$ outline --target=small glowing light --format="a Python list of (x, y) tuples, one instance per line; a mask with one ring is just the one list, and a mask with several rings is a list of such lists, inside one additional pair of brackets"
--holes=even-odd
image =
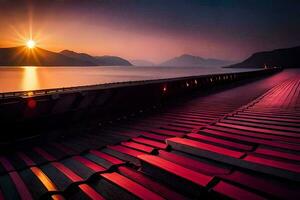
[(31, 39), (26, 42), (26, 46), (31, 49), (35, 47), (36, 43), (34, 40)]
[(165, 85), (163, 88), (163, 92), (166, 92), (167, 91), (167, 87)]
[(198, 83), (196, 79), (194, 82), (197, 86)]
[(189, 83), (187, 81), (186, 86), (189, 87)]
[(34, 93), (31, 91), (26, 94), (29, 96), (33, 96)]

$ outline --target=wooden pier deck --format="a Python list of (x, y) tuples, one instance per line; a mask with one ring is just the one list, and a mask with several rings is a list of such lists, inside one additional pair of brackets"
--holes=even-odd
[(300, 199), (300, 70), (286, 70), (270, 77), (225, 90), (205, 95), (195, 95), (187, 100), (181, 100), (154, 113), (132, 118), (128, 117), (105, 127), (98, 127), (78, 135), (60, 138), (53, 142), (23, 150), (0, 155), (0, 199), (147, 199), (241, 199), (245, 200), (260, 199)]

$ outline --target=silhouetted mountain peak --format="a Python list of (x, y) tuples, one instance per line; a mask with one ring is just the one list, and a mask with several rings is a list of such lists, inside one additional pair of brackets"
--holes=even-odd
[(78, 53), (74, 51), (68, 50), (64, 50), (59, 53), (72, 58), (81, 60), (90, 62), (94, 64), (95, 65), (97, 65), (94, 59), (95, 58), (89, 55), (90, 54), (82, 53)]
[(196, 56), (188, 54), (182, 54), (182, 55), (175, 58), (180, 59), (191, 60), (200, 61), (205, 61), (205, 59), (199, 56)]
[(88, 54), (84, 53), (78, 53), (74, 51), (68, 50), (64, 50), (59, 53), (63, 54), (76, 55), (80, 54), (79, 55), (87, 57), (94, 58)]
[(269, 51), (267, 51), (257, 52), (253, 54), (248, 58), (242, 62), (237, 64), (228, 66), (229, 67), (242, 68), (246, 68), (250, 67), (255, 68), (262, 68), (266, 66), (269, 67), (299, 67), (300, 65), (299, 56), (300, 58), (300, 46), (295, 46), (297, 47), (285, 48), (277, 49)]
[(92, 56), (88, 54), (84, 53), (79, 53), (72, 51), (68, 50), (64, 50), (60, 52), (62, 54), (69, 57), (74, 58), (85, 61), (92, 62), (94, 65), (103, 66), (119, 65), (124, 66), (131, 66), (132, 64), (128, 61), (120, 57), (114, 56), (107, 56), (109, 55), (101, 56)]
[(28, 49), (27, 47), (23, 46), (17, 46), (19, 47), (1, 48), (0, 49), (0, 65), (5, 66), (74, 66), (89, 65), (93, 65), (93, 63), (87, 62), (81, 60), (73, 59), (59, 53), (53, 52), (37, 47), (33, 49)]

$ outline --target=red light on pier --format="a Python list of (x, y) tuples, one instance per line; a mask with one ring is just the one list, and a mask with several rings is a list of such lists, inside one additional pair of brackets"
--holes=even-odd
[(30, 109), (34, 109), (36, 107), (37, 103), (34, 99), (29, 99), (27, 103), (27, 105)]

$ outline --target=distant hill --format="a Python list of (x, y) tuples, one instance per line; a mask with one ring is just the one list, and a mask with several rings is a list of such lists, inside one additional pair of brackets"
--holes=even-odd
[(116, 65), (127, 66), (131, 66), (132, 64), (128, 61), (120, 57), (114, 56), (92, 56), (88, 54), (84, 53), (79, 53), (72, 51), (68, 50), (64, 50), (60, 52), (61, 54), (69, 57), (72, 58), (87, 62), (90, 62), (98, 66), (111, 66)]
[(95, 58), (91, 56), (88, 54), (83, 53), (79, 53), (72, 51), (68, 50), (64, 50), (60, 52), (59, 53), (61, 54), (68, 57), (75, 59), (89, 62), (95, 64), (93, 65), (97, 65), (95, 61)]
[(163, 66), (191, 66), (210, 67), (217, 67), (231, 64), (234, 62), (225, 60), (213, 59), (210, 58), (206, 59), (198, 56), (196, 56), (185, 54), (182, 55), (166, 61), (158, 65)]
[(96, 61), (97, 65), (104, 65), (102, 66), (109, 65), (115, 65), (128, 66), (132, 66), (132, 64), (128, 61), (120, 57), (114, 56), (95, 56)]
[(88, 61), (80, 60), (68, 57), (59, 53), (52, 52), (41, 48), (29, 49), (24, 46), (19, 47), (5, 48), (0, 48), (0, 66), (79, 66), (96, 65), (93, 63)]
[(133, 65), (138, 66), (155, 66), (156, 64), (150, 61), (146, 60), (132, 60), (130, 61)]
[(226, 67), (239, 68), (244, 68), (248, 67), (257, 68), (261, 68), (265, 66), (272, 67), (277, 66), (275, 67), (294, 68), (300, 67), (300, 46), (295, 47), (282, 49), (277, 49), (272, 51), (268, 51), (255, 53), (245, 60), (243, 62), (236, 64), (228, 66)]

